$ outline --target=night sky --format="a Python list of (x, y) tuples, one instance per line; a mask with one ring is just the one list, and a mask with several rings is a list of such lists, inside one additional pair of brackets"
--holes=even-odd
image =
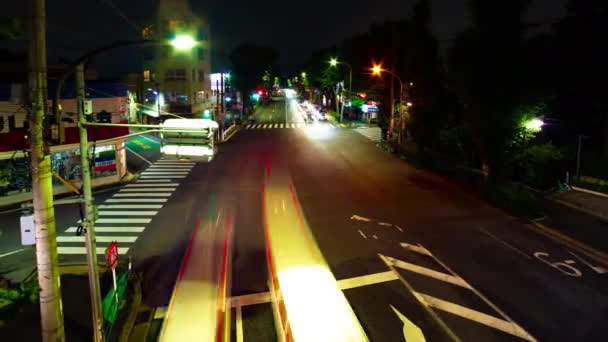
[[(370, 1), (326, 0), (288, 1), (268, 0), (264, 1), (246, 0), (190, 0), (193, 10), (210, 21), (213, 44), (216, 48), (212, 67), (217, 70), (222, 65), (221, 53), (226, 54), (238, 43), (249, 42), (274, 46), (280, 52), (280, 64), (285, 72), (291, 72), (308, 57), (313, 50), (335, 44), (357, 33), (365, 32), (373, 22), (408, 18), (414, 0), (384, 0)], [(156, 0), (47, 0), (48, 45), (51, 62), (60, 57), (72, 58), (92, 47), (104, 45), (118, 40), (138, 38), (140, 32), (137, 28), (154, 18)], [(448, 46), (449, 40), (466, 27), (469, 20), (465, 0), (433, 0), (433, 28), (438, 38), (444, 41), (443, 46)], [(103, 75), (118, 75), (138, 70), (137, 47), (105, 55), (94, 62)], [(565, 12), (564, 5), (567, 0), (534, 0), (526, 21), (547, 21), (561, 17)], [(24, 1), (3, 2), (0, 18), (20, 14)], [(0, 44), (0, 46), (16, 48), (20, 43)], [(123, 19), (111, 6), (119, 9), (128, 19)]]

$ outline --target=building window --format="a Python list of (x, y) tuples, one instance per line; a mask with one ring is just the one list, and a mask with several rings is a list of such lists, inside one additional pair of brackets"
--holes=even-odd
[(198, 81), (200, 82), (204, 82), (205, 80), (205, 75), (204, 70), (198, 70)]
[(151, 80), (151, 74), (150, 70), (144, 70), (143, 75), (144, 82), (150, 82)]
[(170, 69), (165, 72), (165, 80), (185, 80), (186, 78), (186, 73), (185, 69)]
[(9, 132), (11, 132), (15, 130), (16, 128), (15, 117), (14, 115), (10, 115), (9, 117), (8, 115), (8, 124)]

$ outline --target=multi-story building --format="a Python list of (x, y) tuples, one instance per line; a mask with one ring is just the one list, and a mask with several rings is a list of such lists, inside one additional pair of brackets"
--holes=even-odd
[(160, 0), (156, 23), (145, 28), (143, 34), (143, 38), (168, 41), (180, 35), (187, 35), (192, 37), (197, 41), (197, 45), (192, 49), (181, 51), (167, 44), (149, 46), (145, 47), (143, 78), (144, 104), (162, 113), (197, 114), (212, 106), (211, 99), (210, 78), (209, 25), (200, 18), (192, 13), (187, 0)]

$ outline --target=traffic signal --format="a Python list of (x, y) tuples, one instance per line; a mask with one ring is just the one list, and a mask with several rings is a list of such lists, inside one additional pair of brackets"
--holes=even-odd
[(261, 96), (263, 95), (263, 91), (262, 90), (258, 90), (258, 95)]
[(204, 119), (211, 119), (212, 115), (210, 110), (205, 110), (202, 115)]

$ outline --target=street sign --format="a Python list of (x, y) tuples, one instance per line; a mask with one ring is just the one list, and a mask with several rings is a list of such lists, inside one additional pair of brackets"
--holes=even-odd
[(117, 241), (113, 241), (108, 247), (106, 250), (107, 262), (108, 266), (113, 270), (116, 268), (118, 261), (118, 248)]

